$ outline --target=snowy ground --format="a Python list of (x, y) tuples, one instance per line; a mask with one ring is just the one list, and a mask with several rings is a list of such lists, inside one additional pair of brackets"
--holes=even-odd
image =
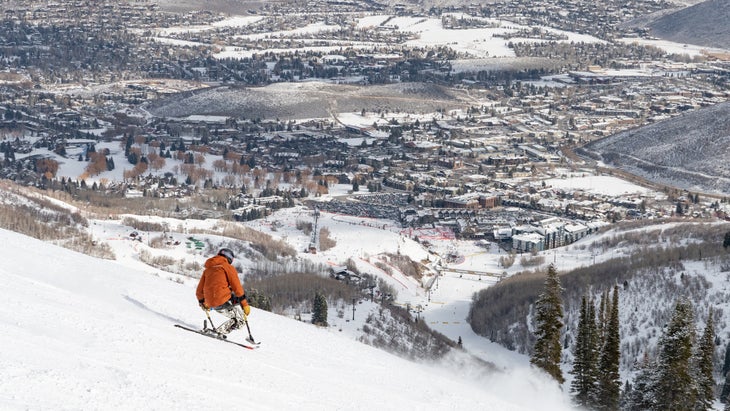
[(629, 194), (645, 194), (651, 191), (648, 189), (613, 176), (600, 176), (588, 175), (586, 176), (576, 176), (564, 179), (558, 178), (545, 180), (546, 184), (552, 187), (569, 190), (581, 190), (595, 194), (600, 194), (608, 196), (619, 196)]
[[(0, 252), (6, 262), (0, 268), (3, 304), (0, 308), (0, 366), (4, 372), (0, 384), (0, 409), (194, 409), (202, 404), (215, 410), (246, 403), (262, 409), (354, 410), (359, 409), (558, 410), (570, 408), (565, 395), (549, 382), (518, 362), (503, 373), (487, 373), (464, 355), (456, 354), (437, 364), (420, 364), (409, 362), (357, 342), (333, 329), (323, 329), (255, 309), (251, 316), (251, 329), (255, 338), (264, 342), (262, 349), (251, 351), (176, 329), (173, 322), (195, 327), (204, 319), (193, 298), (193, 284), (169, 281), (134, 267), (123, 257), (115, 262), (88, 257), (1, 229), (4, 245)], [(236, 330), (230, 338), (243, 341), (244, 334)]]
[[(427, 47), (448, 47), (471, 58), (496, 58), (513, 57), (514, 53), (507, 45), (508, 41), (502, 35), (530, 28), (512, 22), (466, 16), (471, 19), (480, 20), (489, 23), (489, 27), (469, 29), (451, 29), (443, 27), (441, 18), (433, 18), (381, 15), (368, 15), (356, 19), (352, 22), (356, 28), (362, 30), (374, 29), (412, 34), (415, 38), (406, 42), (404, 46)], [(215, 56), (219, 58), (247, 58), (263, 52), (276, 53), (290, 53), (294, 50), (305, 51), (337, 52), (343, 47), (366, 50), (386, 46), (386, 44), (333, 40), (331, 46), (306, 46), (295, 49), (289, 48), (263, 50), (244, 47), (222, 46)], [(195, 33), (227, 27), (244, 28), (261, 20), (263, 16), (236, 16), (205, 26), (184, 26), (157, 29), (153, 40), (185, 47), (200, 46), (205, 44), (190, 42), (183, 42), (167, 36), (183, 33)], [(253, 41), (257, 39), (296, 38), (298, 42), (321, 43), (322, 34), (343, 29), (338, 25), (334, 25), (319, 21), (289, 30), (250, 34), (242, 34), (236, 38)], [(545, 31), (567, 36), (566, 42), (601, 42), (592, 36), (562, 31), (542, 26)], [(540, 41), (532, 39), (517, 39), (521, 41)], [(301, 38), (304, 34), (312, 38)]]
[(635, 44), (647, 46), (654, 46), (670, 54), (687, 55), (691, 57), (694, 57), (702, 55), (708, 52), (715, 53), (727, 53), (728, 49), (711, 48), (697, 45), (678, 43), (666, 40), (654, 39), (630, 38), (623, 38), (618, 40), (627, 44)]

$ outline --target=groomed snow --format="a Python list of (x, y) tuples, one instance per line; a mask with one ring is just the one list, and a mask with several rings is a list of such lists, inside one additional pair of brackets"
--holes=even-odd
[[(194, 298), (194, 284), (170, 281), (120, 262), (95, 259), (1, 229), (2, 247), (0, 254), (5, 262), (0, 268), (3, 303), (0, 307), (0, 366), (4, 372), (0, 384), (0, 409), (149, 409), (184, 410), (201, 408), (220, 409), (241, 406), (269, 410), (447, 409), (460, 410), (559, 410), (571, 408), (567, 400), (552, 382), (524, 367), (489, 373), (459, 352), (438, 364), (416, 364), (354, 341), (331, 329), (323, 329), (255, 309), (250, 316), (252, 334), (264, 343), (262, 349), (250, 351), (174, 328), (173, 322), (197, 327), (204, 317)], [(242, 330), (231, 334), (232, 340), (244, 340)]]
[(563, 179), (558, 178), (545, 180), (546, 184), (556, 188), (577, 190), (581, 190), (596, 194), (600, 194), (610, 196), (618, 196), (628, 194), (639, 194), (648, 193), (650, 190), (624, 180), (610, 176), (586, 176), (584, 177), (574, 177)]

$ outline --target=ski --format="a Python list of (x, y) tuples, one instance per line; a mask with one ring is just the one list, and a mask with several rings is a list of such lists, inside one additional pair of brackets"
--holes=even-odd
[(224, 342), (236, 345), (250, 350), (253, 350), (260, 347), (260, 342), (256, 343), (253, 343), (253, 345), (245, 344), (233, 341), (227, 339), (223, 336), (216, 334), (210, 330), (199, 330), (191, 328), (178, 324), (174, 324), (175, 327), (179, 328), (202, 335), (208, 337)]

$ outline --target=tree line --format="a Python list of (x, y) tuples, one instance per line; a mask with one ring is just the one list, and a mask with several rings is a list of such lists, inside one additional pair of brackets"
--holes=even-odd
[[(671, 319), (659, 341), (656, 359), (645, 354), (638, 372), (631, 381), (627, 380), (622, 386), (619, 371), (620, 350), (619, 297), (619, 287), (615, 285), (611, 293), (606, 292), (602, 295), (597, 310), (594, 301), (587, 296), (582, 297), (578, 328), (574, 331), (575, 337), (571, 374), (570, 393), (575, 403), (587, 410), (711, 410), (715, 399), (715, 382), (713, 374), (714, 349), (716, 340), (712, 310), (708, 314), (703, 332), (698, 337), (691, 303), (685, 299), (677, 300)], [(550, 264), (543, 289), (535, 304), (536, 341), (530, 361), (532, 365), (544, 371), (560, 384), (565, 382), (561, 366), (562, 351), (561, 338), (561, 329), (563, 325), (563, 311), (560, 280), (554, 266)], [(730, 385), (726, 383), (721, 400), (727, 402)]]

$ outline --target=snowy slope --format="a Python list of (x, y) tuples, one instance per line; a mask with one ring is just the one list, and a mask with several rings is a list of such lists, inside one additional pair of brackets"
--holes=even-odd
[[(524, 409), (559, 410), (571, 408), (564, 394), (552, 383), (522, 366), (491, 374), (466, 355), (455, 354), (441, 364), (416, 364), (393, 356), (334, 332), (254, 309), (250, 324), (254, 337), (265, 342), (262, 349), (251, 351), (176, 329), (173, 322), (197, 327), (204, 318), (195, 301), (193, 285), (164, 279), (117, 262), (96, 259), (0, 229), (1, 249), (0, 290), (0, 370), (0, 409), (176, 409), (250, 407), (267, 410), (301, 409), (373, 409), (503, 410)], [(244, 340), (241, 330), (230, 335), (233, 340)]]

